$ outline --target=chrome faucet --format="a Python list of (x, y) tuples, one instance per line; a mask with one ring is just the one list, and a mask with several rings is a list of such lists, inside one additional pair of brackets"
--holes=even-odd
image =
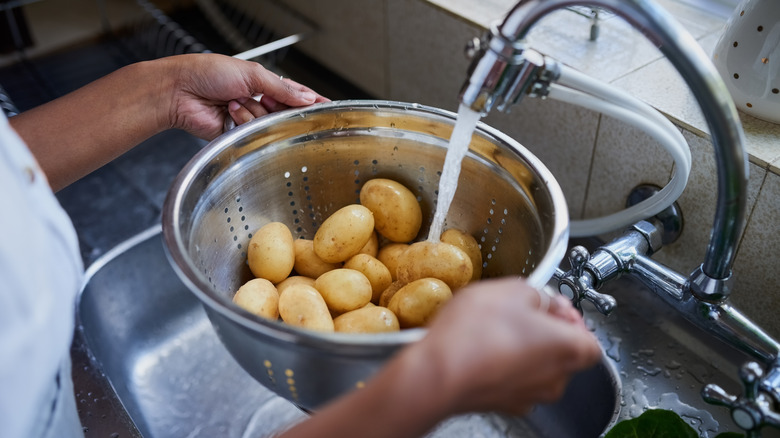
[(643, 221), (635, 225), (625, 235), (589, 254), (583, 247), (575, 247), (570, 254), (571, 271), (556, 271), (560, 291), (578, 305), (583, 300), (591, 301), (600, 312), (607, 314), (616, 307), (615, 298), (596, 292), (605, 282), (623, 275), (634, 276), (693, 323), (707, 330), (761, 362), (765, 368), (750, 362), (739, 372), (745, 386), (745, 394), (739, 397), (731, 396), (715, 385), (707, 385), (702, 392), (703, 399), (711, 403), (729, 406), (734, 421), (752, 436), (756, 436), (764, 425), (780, 426), (780, 416), (773, 408), (780, 405), (780, 344), (730, 304), (728, 298), (731, 291), (731, 273), (739, 237), (744, 222), (748, 166), (744, 145), (744, 136), (735, 106), (723, 81), (698, 43), (664, 10), (650, 0), (520, 0), (500, 25), (492, 27), (482, 39), (472, 42), (468, 49), (473, 58), (469, 71), (469, 76), (460, 93), (461, 103), (485, 116), (494, 107), (503, 112), (527, 96), (544, 98), (551, 83), (560, 78), (560, 67), (556, 61), (531, 49), (525, 39), (532, 26), (549, 13), (559, 9), (574, 6), (589, 6), (611, 11), (639, 30), (656, 45), (683, 77), (699, 104), (708, 124), (715, 153), (718, 176), (716, 212), (704, 262), (687, 277), (653, 261), (649, 256), (661, 247), (659, 226)]

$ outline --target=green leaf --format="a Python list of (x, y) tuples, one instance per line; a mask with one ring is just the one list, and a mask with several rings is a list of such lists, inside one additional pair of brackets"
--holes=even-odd
[(604, 438), (699, 438), (697, 432), (684, 421), (679, 415), (672, 411), (659, 409), (647, 410), (637, 418), (622, 421), (617, 424), (606, 434)]

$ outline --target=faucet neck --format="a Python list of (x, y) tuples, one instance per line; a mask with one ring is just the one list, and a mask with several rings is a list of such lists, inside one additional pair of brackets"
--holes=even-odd
[(681, 27), (677, 21), (664, 10), (649, 0), (520, 0), (496, 29), (490, 41), (496, 41), (485, 48), (473, 62), (469, 78), (461, 94), (461, 100), (484, 114), (489, 111), (503, 90), (489, 89), (501, 83), (497, 80), (493, 82), (483, 80), (488, 77), (499, 78), (515, 59), (495, 50), (502, 45), (524, 46), (524, 39), (534, 24), (551, 12), (565, 7), (581, 5), (609, 10), (639, 30), (657, 46), (683, 77), (696, 99), (707, 121), (714, 149), (718, 176), (718, 190), (715, 217), (709, 242), (700, 274), (714, 281), (726, 280), (730, 277), (737, 246), (744, 225), (748, 164), (744, 144), (744, 137), (736, 108), (725, 85), (708, 57), (690, 34)]

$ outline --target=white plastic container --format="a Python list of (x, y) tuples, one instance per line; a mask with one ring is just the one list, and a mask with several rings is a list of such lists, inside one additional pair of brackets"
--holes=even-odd
[(754, 117), (774, 123), (780, 123), (780, 0), (743, 0), (728, 20), (726, 27), (713, 52), (713, 62), (723, 78), (738, 109)]

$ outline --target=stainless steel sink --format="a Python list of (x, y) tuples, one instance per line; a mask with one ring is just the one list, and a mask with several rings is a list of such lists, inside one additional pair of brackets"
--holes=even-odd
[[(145, 437), (267, 437), (307, 417), (300, 409), (261, 386), (236, 363), (222, 345), (198, 301), (178, 279), (165, 257), (159, 227), (152, 228), (117, 247), (92, 265), (78, 305), (79, 331), (77, 339), (83, 339), (93, 365), (101, 371), (93, 378), (105, 378), (139, 434)], [(706, 437), (734, 428), (726, 410), (706, 405), (697, 394), (704, 383), (714, 382), (735, 392), (741, 390), (735, 381), (736, 369), (745, 359), (692, 327), (641, 291), (640, 286), (618, 281), (610, 292), (622, 302), (632, 303), (633, 307), (626, 306), (607, 319), (596, 313), (585, 312), (587, 320), (605, 348), (605, 360), (600, 365), (575, 377), (561, 402), (537, 407), (528, 417), (520, 418), (481, 414), (461, 416), (446, 421), (430, 434), (434, 437), (596, 437), (619, 419), (635, 416), (651, 406), (676, 410)]]

